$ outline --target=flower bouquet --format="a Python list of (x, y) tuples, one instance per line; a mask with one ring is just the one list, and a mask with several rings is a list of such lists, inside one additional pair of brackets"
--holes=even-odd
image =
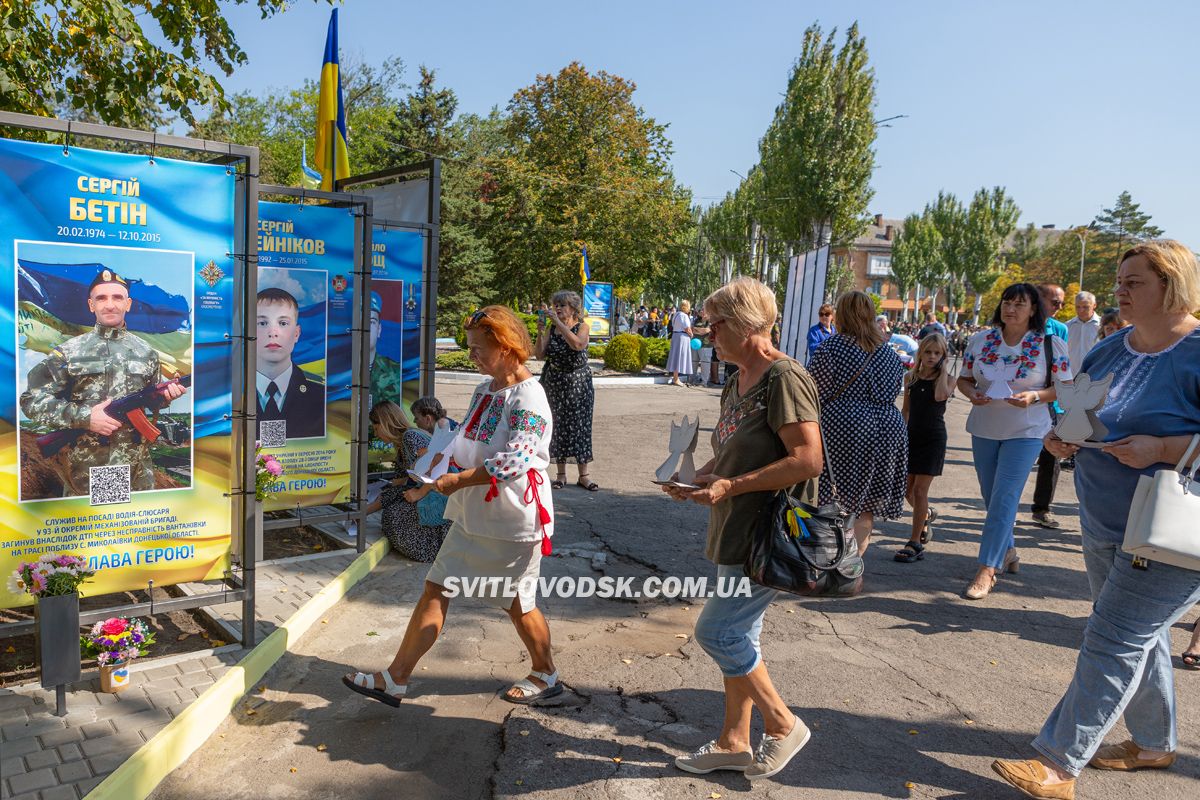
[(10, 575), (7, 585), (8, 591), (12, 594), (28, 593), (36, 598), (71, 595), (77, 593), (81, 584), (94, 575), (94, 572), (87, 569), (85, 560), (79, 556), (47, 554), (34, 561), (20, 563), (15, 571)]
[(146, 655), (149, 647), (156, 639), (143, 620), (118, 617), (96, 623), (88, 633), (80, 637), (81, 651), (85, 657), (96, 659), (100, 668), (102, 691), (112, 693), (118, 692), (126, 688), (129, 682), (128, 664), (137, 657)]
[(260, 444), (256, 443), (256, 476), (255, 497), (258, 502), (264, 501), (275, 485), (280, 482), (280, 478), (283, 474), (284, 470), (282, 465), (273, 455), (262, 453)]

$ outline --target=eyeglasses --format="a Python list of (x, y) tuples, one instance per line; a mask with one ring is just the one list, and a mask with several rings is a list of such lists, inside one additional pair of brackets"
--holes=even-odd
[(1046, 302), (1051, 305), (1057, 308), (1061, 308), (1065, 305), (1065, 301), (1058, 299), (1050, 299)]
[(487, 314), (484, 310), (480, 310), (473, 313), (464, 327), (469, 329), (479, 323), (482, 319), (487, 318)]

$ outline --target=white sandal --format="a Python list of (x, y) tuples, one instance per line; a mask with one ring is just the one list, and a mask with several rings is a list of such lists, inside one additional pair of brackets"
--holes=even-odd
[(384, 669), (382, 673), (385, 685), (382, 690), (376, 688), (374, 675), (358, 672), (353, 675), (346, 675), (342, 677), (342, 683), (355, 692), (367, 697), (397, 708), (401, 705), (401, 701), (406, 694), (408, 686), (396, 684), (388, 671)]
[(543, 681), (547, 684), (544, 690), (526, 678), (516, 681), (509, 691), (513, 688), (518, 689), (521, 693), (521, 697), (515, 698), (509, 695), (507, 691), (501, 696), (507, 701), (517, 704), (528, 704), (560, 695), (564, 690), (558, 679), (558, 671), (548, 674), (531, 670), (530, 675)]

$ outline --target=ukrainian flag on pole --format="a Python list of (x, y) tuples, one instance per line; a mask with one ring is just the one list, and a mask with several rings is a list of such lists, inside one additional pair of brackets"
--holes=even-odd
[(586, 246), (583, 246), (579, 268), (579, 272), (581, 280), (583, 286), (586, 286), (591, 277), (586, 248)]
[(347, 132), (339, 67), (338, 44), (338, 9), (334, 8), (331, 14), (321, 72), (317, 119), (316, 144), (315, 158), (322, 177), (321, 190), (334, 191), (336, 180), (348, 178), (350, 174), (348, 161)]

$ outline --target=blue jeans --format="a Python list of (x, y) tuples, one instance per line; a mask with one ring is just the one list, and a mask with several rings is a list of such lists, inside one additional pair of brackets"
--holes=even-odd
[[(761, 649), (759, 640), (765, 610), (780, 592), (749, 581), (740, 565), (719, 565), (717, 571), (718, 589), (744, 579), (751, 588), (750, 596), (711, 597), (707, 600), (696, 622), (695, 640), (716, 663), (725, 677), (742, 677), (753, 671), (761, 661)], [(737, 590), (728, 590), (728, 594), (738, 595)]]
[(1085, 563), (1094, 603), (1087, 625), (1072, 682), (1032, 744), (1040, 754), (1077, 776), (1094, 755), (1107, 733), (1122, 715), (1135, 743), (1146, 750), (1173, 751), (1177, 748), (1176, 720), (1169, 629), (1200, 597), (1200, 573), (1152, 561), (1147, 571), (1133, 569), (1131, 555), (1120, 551), (1120, 543), (1098, 540), (1083, 530)]
[(995, 440), (972, 436), (973, 459), (986, 511), (979, 556), (979, 564), (997, 569), (1001, 568), (1008, 550), (1014, 546), (1013, 530), (1022, 491), (1042, 448), (1042, 439), (1022, 438), (1003, 440)]

